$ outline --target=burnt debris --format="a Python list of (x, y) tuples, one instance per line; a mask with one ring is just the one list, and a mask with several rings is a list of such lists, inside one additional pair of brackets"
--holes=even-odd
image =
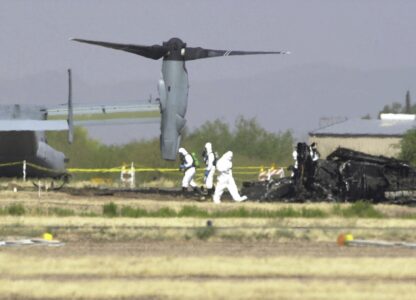
[(293, 175), (289, 177), (263, 182), (244, 182), (242, 192), (252, 199), (258, 199), (262, 201), (280, 201), (293, 202), (316, 201), (346, 201), (369, 200), (375, 203), (381, 202), (407, 204), (411, 203), (416, 204), (416, 169), (412, 167), (406, 162), (392, 158), (371, 155), (345, 148), (339, 148), (332, 153), (324, 160), (320, 159), (314, 160), (311, 148), (304, 143), (299, 143), (296, 150), (297, 163), (292, 169)]

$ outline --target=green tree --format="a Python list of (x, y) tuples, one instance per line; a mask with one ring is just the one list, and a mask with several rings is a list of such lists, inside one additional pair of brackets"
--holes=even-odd
[(416, 165), (416, 129), (412, 129), (408, 131), (407, 131), (403, 138), (401, 142), (401, 152), (399, 157), (404, 160), (409, 161), (412, 165)]
[(247, 120), (241, 117), (236, 120), (236, 127), (232, 145), (235, 151), (239, 150), (240, 154), (266, 161), (277, 161), (281, 162), (289, 156), (292, 151), (292, 146), (294, 142), (290, 132), (280, 133), (277, 134), (268, 132), (258, 124), (257, 120), (255, 118)]
[(361, 117), (361, 119), (366, 120), (371, 120), (371, 116), (368, 112), (367, 114)]
[(190, 150), (194, 151), (198, 153), (202, 152), (204, 146), (206, 142), (211, 142), (214, 146), (215, 150), (222, 153), (229, 149), (231, 145), (233, 136), (231, 132), (228, 124), (218, 119), (214, 121), (208, 121), (199, 128), (195, 130), (189, 134), (183, 137), (183, 143), (184, 147)]
[(394, 102), (390, 105), (385, 105), (382, 110), (379, 114), (384, 113), (402, 113), (404, 108), (403, 108), (401, 103), (397, 102)]
[(397, 113), (412, 114), (416, 114), (416, 104), (412, 105), (411, 103), (410, 90), (406, 92), (405, 100), (405, 104), (403, 107), (402, 104), (398, 102), (394, 102), (390, 105), (385, 105), (381, 111), (380, 110), (379, 115), (382, 113)]
[(411, 104), (410, 91), (407, 91), (406, 95), (405, 106), (405, 113), (410, 114), (412, 110)]
[(206, 142), (211, 142), (214, 148), (220, 155), (229, 150), (234, 151), (234, 162), (241, 164), (260, 163), (270, 163), (274, 162), (281, 165), (289, 163), (294, 140), (290, 130), (283, 133), (272, 133), (267, 131), (259, 125), (256, 119), (246, 119), (240, 116), (235, 123), (234, 129), (232, 131), (228, 124), (218, 119), (212, 122), (207, 122), (198, 129), (191, 133), (183, 139), (183, 145), (190, 151), (201, 152)]

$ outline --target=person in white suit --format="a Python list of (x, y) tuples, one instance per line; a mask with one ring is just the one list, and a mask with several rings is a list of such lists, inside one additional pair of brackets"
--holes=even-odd
[(217, 183), (214, 194), (213, 199), (213, 203), (221, 203), (221, 197), (226, 188), (231, 195), (234, 201), (241, 202), (247, 200), (247, 196), (240, 196), (239, 192), (232, 174), (232, 159), (233, 155), (232, 151), (228, 151), (217, 161), (216, 168), (218, 170), (219, 174), (217, 178)]
[(194, 161), (191, 154), (190, 154), (183, 148), (179, 148), (178, 152), (179, 152), (181, 163), (179, 169), (184, 172), (184, 175), (182, 181), (182, 189), (184, 192), (187, 191), (189, 186), (191, 186), (195, 191), (196, 187), (196, 184), (193, 179), (194, 176), (196, 171), (194, 163)]
[(204, 179), (206, 188), (208, 193), (208, 195), (212, 195), (214, 191), (214, 176), (216, 168), (216, 159), (212, 149), (212, 144), (209, 142), (207, 142), (204, 147), (203, 156), (205, 163), (206, 166)]

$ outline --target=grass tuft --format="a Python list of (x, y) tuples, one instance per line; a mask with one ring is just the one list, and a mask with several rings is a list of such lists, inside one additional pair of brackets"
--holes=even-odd
[(178, 216), (179, 217), (198, 217), (205, 218), (209, 217), (209, 212), (205, 210), (199, 208), (195, 206), (185, 206), (179, 211)]
[(75, 216), (76, 214), (74, 210), (62, 208), (56, 207), (49, 209), (49, 214), (62, 217)]
[(280, 209), (275, 212), (275, 217), (286, 218), (300, 217), (301, 215), (298, 211), (291, 207), (286, 207), (281, 209)]
[(133, 208), (129, 206), (123, 206), (120, 211), (120, 215), (124, 217), (137, 218), (144, 217), (148, 217), (149, 215), (147, 211), (143, 209), (139, 208)]
[(205, 226), (207, 227), (198, 228), (196, 231), (196, 235), (198, 239), (202, 240), (206, 240), (213, 236), (215, 233), (215, 228), (210, 226)]
[(323, 218), (328, 217), (328, 213), (327, 213), (320, 209), (315, 209), (307, 208), (303, 207), (301, 211), (302, 217), (307, 218)]
[(168, 207), (164, 207), (153, 213), (149, 213), (150, 216), (155, 217), (177, 217), (177, 212), (174, 210)]
[(332, 213), (335, 215), (350, 218), (358, 217), (361, 218), (384, 218), (385, 216), (383, 213), (374, 208), (374, 206), (370, 203), (366, 201), (359, 201), (350, 205), (345, 208), (342, 208), (339, 204), (335, 204), (332, 209)]
[[(199, 207), (196, 205), (186, 205), (179, 208), (172, 208), (168, 206), (156, 209), (121, 205), (119, 207), (115, 202), (110, 202), (102, 206), (102, 212), (98, 211), (86, 209), (80, 210), (57, 207), (48, 207), (30, 206), (26, 207), (21, 203), (0, 207), (0, 215), (8, 215), (17, 216), (26, 215), (37, 216), (52, 215), (65, 217), (69, 216), (92, 217), (100, 217), (98, 216), (111, 217), (146, 218), (179, 218), (183, 217), (204, 218), (267, 218), (271, 219), (278, 218), (326, 218), (336, 216), (346, 218), (387, 218), (389, 215), (378, 209), (371, 203), (363, 201), (359, 201), (352, 204), (337, 204), (331, 205), (329, 209), (325, 209), (314, 207), (302, 206), (285, 206), (278, 208), (270, 209), (256, 208), (244, 206), (232, 207), (226, 207), (223, 209), (214, 209), (206, 207)], [(415, 219), (416, 215), (413, 211), (405, 213), (401, 212), (397, 217), (403, 219)]]
[(7, 213), (14, 216), (20, 216), (25, 214), (26, 212), (26, 211), (23, 205), (19, 203), (20, 204), (12, 204), (6, 208)]
[(114, 202), (110, 202), (110, 203), (104, 205), (103, 208), (103, 215), (107, 217), (116, 217), (118, 213), (118, 209), (116, 204)]

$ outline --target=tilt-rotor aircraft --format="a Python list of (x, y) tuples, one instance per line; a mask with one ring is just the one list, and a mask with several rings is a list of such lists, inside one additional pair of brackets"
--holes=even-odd
[(159, 81), (158, 86), (160, 97), (161, 126), (160, 145), (162, 158), (166, 160), (175, 160), (180, 143), (181, 134), (186, 122), (185, 116), (187, 108), (188, 94), (188, 76), (185, 64), (186, 61), (207, 58), (226, 56), (243, 55), (270, 54), (289, 54), (289, 52), (279, 51), (243, 51), (221, 50), (215, 50), (198, 47), (188, 47), (180, 38), (172, 38), (161, 45), (155, 45), (149, 46), (130, 44), (122, 44), (73, 38), (74, 41), (96, 45), (124, 51), (139, 55), (150, 59), (157, 60), (163, 58), (162, 67), (162, 77)]
[(87, 126), (110, 125), (125, 124), (126, 121), (135, 124), (147, 124), (159, 121), (158, 114), (159, 106), (150, 102), (144, 103), (93, 105), (74, 106), (72, 102), (72, 87), (71, 70), (68, 70), (68, 103), (66, 108), (61, 106), (52, 108), (36, 105), (22, 105), (18, 104), (0, 105), (0, 177), (5, 177), (44, 178), (51, 178), (55, 180), (62, 180), (62, 184), (66, 182), (69, 175), (66, 169), (65, 164), (68, 160), (63, 153), (53, 148), (47, 142), (46, 131), (68, 131), (68, 142), (72, 144), (74, 125)]
[(66, 172), (65, 165), (67, 159), (63, 153), (48, 145), (46, 137), (46, 131), (68, 131), (68, 142), (72, 143), (73, 131), (73, 114), (71, 92), (71, 81), (70, 70), (68, 70), (69, 78), (69, 92), (67, 114), (67, 120), (48, 120), (48, 110), (46, 107), (37, 105), (24, 105), (16, 104), (0, 106), (0, 177), (14, 177), (33, 178), (43, 178), (47, 177), (57, 179), (65, 179), (70, 175)]

